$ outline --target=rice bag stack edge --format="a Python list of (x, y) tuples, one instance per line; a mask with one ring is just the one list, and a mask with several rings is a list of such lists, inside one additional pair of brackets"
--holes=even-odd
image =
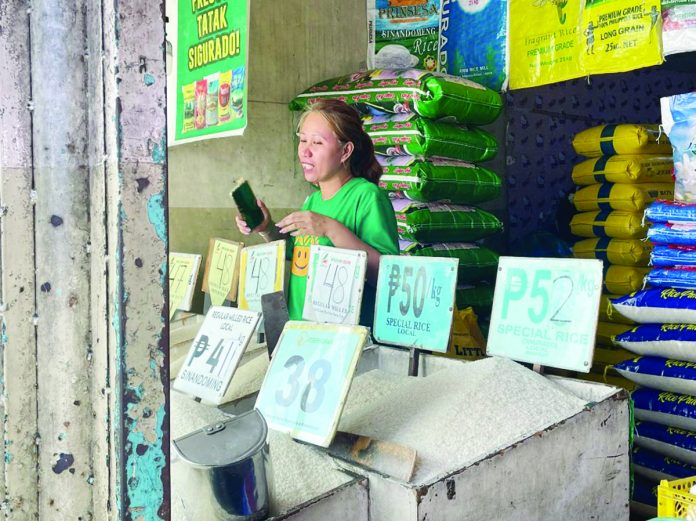
[(573, 149), (586, 159), (575, 165), (571, 175), (577, 189), (570, 199), (578, 212), (571, 221), (571, 231), (579, 238), (573, 246), (573, 255), (577, 258), (597, 258), (604, 262), (604, 290), (596, 338), (598, 361), (593, 365), (592, 372), (604, 373), (613, 365), (601, 363), (602, 359), (612, 359), (612, 351), (616, 349), (613, 338), (631, 329), (634, 321), (618, 313), (612, 312), (611, 300), (640, 289), (649, 270), (651, 244), (645, 241), (646, 231), (643, 215), (644, 208), (656, 199), (673, 197), (672, 162), (669, 153), (670, 145), (655, 125), (621, 124), (597, 126), (578, 133), (573, 139)]
[(476, 206), (501, 196), (500, 176), (483, 164), (496, 156), (498, 144), (494, 136), (477, 126), (493, 122), (502, 110), (502, 99), (498, 93), (463, 78), (417, 69), (373, 69), (319, 82), (297, 96), (290, 104), (291, 110), (302, 110), (318, 99), (340, 99), (355, 107), (361, 115), (364, 128), (372, 140), (377, 158), (384, 170), (379, 184), (393, 202), (402, 255), (457, 258), (459, 262), (456, 305), (459, 310), (472, 307), (479, 316), (487, 317), (490, 313), (498, 259), (498, 253), (482, 245), (480, 241), (503, 230), (500, 218)]

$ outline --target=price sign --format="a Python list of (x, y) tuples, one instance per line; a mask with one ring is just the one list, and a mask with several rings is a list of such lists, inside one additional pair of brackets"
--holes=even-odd
[(367, 254), (363, 251), (312, 245), (310, 249), (309, 266), (303, 314), (303, 319), (318, 322), (326, 322), (340, 324), (358, 324), (366, 271)]
[(172, 318), (177, 309), (187, 310), (186, 311), (190, 310), (191, 303), (200, 265), (201, 259), (200, 255), (173, 252), (169, 254), (169, 295), (170, 307), (169, 318)]
[(285, 241), (281, 240), (266, 244), (244, 248), (241, 254), (239, 292), (239, 308), (244, 309), (250, 309), (261, 312), (261, 295), (283, 290), (285, 262)]
[(440, 352), (446, 352), (448, 347), (453, 315), (458, 263), (458, 259), (383, 255), (380, 259), (375, 309), (374, 334), (378, 342), (395, 345), (420, 348)]
[(225, 300), (236, 300), (239, 277), (239, 260), (242, 247), (242, 243), (216, 238), (210, 240), (202, 290), (210, 294), (212, 306), (221, 306)]
[(258, 324), (261, 313), (234, 308), (217, 306), (210, 308), (182, 366), (174, 383), (175, 389), (217, 404), (222, 400), (240, 360)]
[(333, 438), (361, 352), (368, 338), (368, 331), (366, 327), (329, 324), (314, 324), (290, 320), (286, 325), (276, 347), (255, 406), (262, 413), (270, 428), (288, 433), (295, 438), (324, 447), (328, 446)]
[(602, 282), (602, 262), (594, 259), (569, 259), (500, 257), (487, 348), (487, 354), (502, 356), (524, 362), (578, 371), (589, 372), (593, 353)]

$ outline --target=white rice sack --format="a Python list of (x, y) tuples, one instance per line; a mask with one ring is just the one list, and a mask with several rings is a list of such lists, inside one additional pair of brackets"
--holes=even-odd
[(692, 362), (696, 362), (696, 325), (688, 324), (642, 324), (618, 335), (613, 338), (615, 344), (636, 354), (661, 357)]
[(669, 391), (681, 394), (689, 394), (696, 395), (696, 363), (651, 356), (644, 356), (626, 360), (614, 365), (614, 369), (627, 379), (643, 386), (665, 391)]
[(683, 290), (672, 288), (655, 288), (635, 292), (617, 299), (612, 300), (613, 309), (621, 315), (635, 322), (643, 324), (651, 323), (684, 324), (696, 324), (696, 290)]
[(696, 465), (696, 432), (681, 429), (650, 422), (639, 421), (635, 423), (634, 436), (634, 441), (635, 445), (646, 448), (664, 456), (676, 459), (692, 465)]
[(679, 394), (643, 387), (632, 392), (631, 396), (634, 406), (634, 419), (647, 421), (691, 431), (696, 431), (696, 395)]

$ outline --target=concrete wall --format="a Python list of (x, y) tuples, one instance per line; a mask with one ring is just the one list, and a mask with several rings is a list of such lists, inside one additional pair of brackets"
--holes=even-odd
[[(221, 138), (169, 148), (169, 207), (171, 251), (206, 254), (209, 238), (214, 236), (242, 240), (234, 223), (235, 212), (229, 193), (234, 178), (246, 177), (257, 195), (264, 199), (276, 220), (300, 206), (312, 189), (304, 180), (296, 159), (295, 130), (296, 119), (286, 106), (292, 97), (317, 81), (357, 70), (366, 59), (366, 12), (364, 0), (285, 0), (281, 2), (266, 0), (254, 0), (250, 2), (249, 84), (248, 126), (243, 137)], [(175, 46), (175, 1), (167, 0), (167, 14), (169, 18), (168, 38)], [(173, 94), (173, 78), (170, 74), (168, 81), (169, 92)], [(194, 309), (201, 305), (200, 292), (194, 303)]]

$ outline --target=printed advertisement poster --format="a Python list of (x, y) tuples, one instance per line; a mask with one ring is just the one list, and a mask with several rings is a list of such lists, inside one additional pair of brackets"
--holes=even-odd
[(504, 90), (507, 84), (507, 0), (442, 0), (442, 9), (440, 29), (439, 71), (466, 78), (481, 84), (495, 91)]
[(438, 62), (438, 49), (441, 0), (367, 0), (368, 45), (367, 62), (369, 69), (414, 68), (430, 71), (436, 71)]
[(510, 88), (515, 89), (535, 86), (562, 81), (583, 76), (579, 56), (580, 51), (578, 33), (581, 9), (580, 0), (510, 0)]
[(660, 0), (586, 0), (581, 19), (581, 48), (580, 57), (586, 74), (621, 72), (659, 64), (663, 62), (660, 35), (662, 19)]
[(173, 145), (206, 139), (242, 134), (247, 124), (247, 98), (248, 0), (192, 0), (179, 2), (178, 13), (178, 36), (176, 74), (177, 78), (175, 132)]

